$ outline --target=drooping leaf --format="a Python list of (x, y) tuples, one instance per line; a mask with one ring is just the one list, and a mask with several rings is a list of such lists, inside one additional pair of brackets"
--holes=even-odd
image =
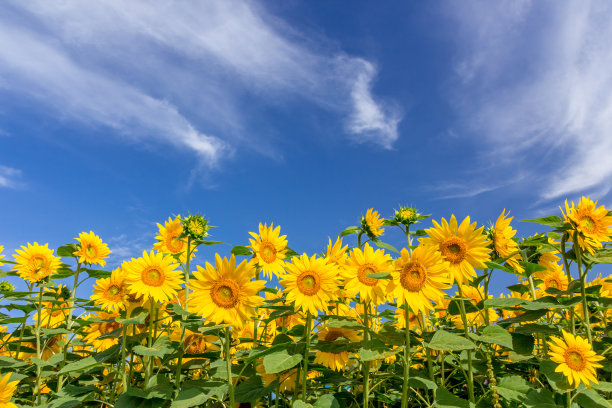
[(506, 376), (502, 377), (498, 385), (498, 393), (504, 398), (509, 401), (515, 401), (520, 402), (524, 400), (527, 393), (531, 388), (528, 384), (526, 380), (519, 376), (514, 375), (512, 376)]
[(133, 350), (136, 354), (143, 356), (156, 357), (162, 358), (166, 355), (171, 354), (174, 350), (171, 346), (171, 342), (168, 336), (162, 336), (156, 340), (152, 347), (148, 347), (140, 345), (134, 347)]
[(359, 354), (362, 361), (368, 361), (379, 360), (387, 358), (399, 352), (399, 349), (394, 350), (380, 340), (378, 339), (373, 339), (364, 343), (359, 350)]
[(303, 357), (301, 354), (297, 354), (291, 355), (286, 350), (282, 350), (265, 356), (263, 360), (263, 364), (267, 374), (274, 374), (290, 369), (294, 367), (302, 361)]
[(435, 350), (448, 351), (465, 350), (474, 349), (475, 345), (469, 340), (456, 334), (448, 332), (444, 330), (438, 330), (434, 335), (429, 343), (428, 347)]
[(436, 408), (470, 408), (469, 401), (463, 399), (453, 394), (444, 388), (438, 388), (436, 394)]
[(320, 396), (318, 400), (314, 403), (313, 407), (316, 408), (340, 408), (341, 406), (339, 402), (335, 397), (334, 395), (330, 394), (325, 394), (321, 396)]
[(506, 330), (499, 326), (493, 325), (492, 326), (488, 326), (483, 329), (479, 339), (480, 341), (492, 344), (497, 344), (512, 349), (513, 347), (512, 337), (510, 333)]

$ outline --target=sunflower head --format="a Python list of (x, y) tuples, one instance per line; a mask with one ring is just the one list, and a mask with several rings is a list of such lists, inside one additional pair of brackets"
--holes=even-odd
[(16, 264), (13, 268), (21, 278), (32, 283), (38, 282), (46, 278), (57, 271), (60, 266), (60, 258), (53, 255), (53, 250), (48, 248), (48, 244), (42, 246), (35, 242), (32, 246), (29, 242), (26, 247), (22, 245), (21, 250), (17, 250), (14, 256)]
[(248, 232), (254, 239), (249, 239), (251, 248), (255, 254), (255, 260), (257, 264), (262, 270), (265, 276), (270, 278), (274, 275), (279, 276), (284, 270), (287, 247), (286, 235), (280, 236), (280, 226), (274, 228), (272, 223), (269, 228), (266, 224), (259, 223), (259, 234)]
[(126, 274), (121, 268), (117, 268), (112, 273), (110, 277), (97, 280), (93, 287), (93, 292), (90, 298), (95, 302), (93, 303), (100, 306), (108, 312), (113, 312), (122, 310), (127, 308), (128, 303), (127, 299), (128, 291), (125, 281)]
[[(156, 237), (157, 241), (154, 245), (153, 248), (160, 252), (173, 255), (180, 260), (181, 263), (185, 264), (187, 259), (187, 241), (185, 237), (182, 219), (180, 215), (177, 215), (174, 219), (170, 218), (162, 225), (157, 223), (159, 233)], [(193, 244), (190, 249), (191, 254), (190, 259), (194, 258), (194, 253), (198, 250)]]
[(361, 228), (364, 233), (371, 239), (375, 241), (384, 233), (384, 219), (380, 217), (378, 211), (374, 211), (373, 208), (367, 209), (366, 216), (362, 217), (361, 224)]
[(347, 296), (353, 297), (358, 294), (362, 300), (378, 305), (383, 303), (388, 299), (389, 295), (387, 289), (389, 280), (372, 278), (370, 275), (383, 272), (392, 273), (394, 269), (391, 256), (384, 253), (383, 249), (374, 250), (367, 242), (362, 249), (354, 248), (351, 253), (344, 268), (341, 270), (341, 274), (344, 279), (344, 288)]
[(182, 273), (177, 269), (178, 265), (171, 256), (153, 252), (147, 253), (145, 250), (142, 257), (124, 263), (121, 268), (125, 271), (125, 281), (127, 285), (128, 291), (137, 296), (147, 299), (152, 299), (157, 302), (164, 302), (170, 300), (177, 292), (183, 282)]
[(91, 231), (88, 233), (82, 232), (77, 239), (79, 243), (78, 248), (72, 255), (79, 257), (78, 262), (93, 265), (95, 264), (103, 266), (107, 263), (105, 260), (111, 252), (109, 249), (107, 244), (103, 243), (101, 239)]
[(17, 406), (9, 401), (15, 392), (19, 381), (10, 381), (11, 373), (7, 373), (7, 374), (0, 377), (0, 406), (7, 408), (12, 408)]
[(342, 238), (338, 237), (333, 245), (330, 237), (329, 242), (326, 251), (325, 256), (328, 263), (333, 263), (339, 266), (343, 266), (346, 261), (347, 255), (348, 245), (343, 245)]
[(195, 240), (204, 238), (204, 237), (208, 236), (208, 231), (212, 227), (208, 225), (208, 220), (199, 214), (191, 215), (181, 221), (183, 229), (185, 235)]
[(395, 211), (393, 219), (395, 221), (406, 226), (409, 226), (416, 223), (420, 220), (428, 217), (427, 215), (423, 215), (415, 208), (411, 206), (404, 206)]
[(582, 196), (577, 206), (572, 201), (571, 208), (565, 200), (565, 213), (562, 212), (564, 216), (564, 222), (568, 223), (573, 227), (569, 232), (569, 240), (573, 240), (575, 234), (579, 244), (582, 249), (594, 254), (595, 250), (602, 247), (605, 242), (609, 241), (612, 234), (612, 216), (608, 215), (610, 211), (603, 206), (597, 207), (597, 201), (593, 202), (589, 197)]
[(513, 218), (507, 215), (504, 209), (498, 218), (494, 226), (490, 230), (490, 239), (493, 244), (494, 250), (500, 258), (505, 258), (507, 263), (516, 271), (520, 273), (524, 271), (524, 268), (519, 263), (522, 259), (517, 242), (512, 239), (517, 232), (509, 225)]
[(6, 295), (14, 291), (14, 287), (10, 282), (6, 281), (0, 281), (0, 293)]
[(2, 253), (4, 249), (4, 248), (1, 244), (0, 247), (0, 266), (4, 265), (3, 264), (1, 261), (3, 257), (4, 258), (5, 255), (3, 254)]
[[(317, 351), (314, 362), (322, 365), (336, 371), (344, 370), (350, 361), (349, 356), (349, 352), (345, 351), (329, 352)], [(330, 343), (340, 339), (345, 341), (356, 342), (360, 340), (360, 337), (356, 331), (350, 329), (323, 327), (318, 334), (318, 340), (321, 342), (328, 342)]]
[(550, 337), (552, 341), (548, 342), (549, 348), (549, 355), (552, 361), (558, 364), (555, 371), (563, 373), (568, 380), (569, 384), (577, 388), (582, 381), (589, 389), (592, 383), (598, 384), (597, 376), (595, 369), (603, 366), (597, 362), (605, 358), (596, 354), (587, 340), (579, 336), (575, 336), (568, 332), (562, 330), (563, 339), (554, 336)]

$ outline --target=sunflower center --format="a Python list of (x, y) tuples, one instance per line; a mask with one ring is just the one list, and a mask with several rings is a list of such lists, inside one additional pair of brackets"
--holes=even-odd
[(46, 260), (43, 256), (39, 255), (36, 255), (32, 257), (30, 261), (30, 264), (37, 269), (39, 269), (44, 268), (45, 264), (45, 260)]
[(187, 354), (196, 354), (200, 352), (201, 348), (202, 339), (197, 335), (191, 334), (193, 335), (188, 335), (185, 339), (186, 350), (185, 350)]
[(546, 288), (550, 288), (561, 289), (562, 287), (562, 283), (559, 278), (555, 277), (549, 277), (545, 282)]
[(108, 290), (108, 294), (112, 297), (113, 297), (117, 296), (120, 292), (120, 290), (118, 286), (112, 285)]
[(343, 334), (339, 331), (332, 331), (334, 330), (330, 331), (325, 335), (324, 341), (332, 342), (339, 338), (339, 337), (343, 337)]
[(122, 327), (120, 323), (112, 322), (104, 322), (106, 323), (101, 323), (100, 328), (100, 333), (102, 334), (106, 334), (118, 329)]
[(218, 306), (227, 309), (233, 308), (238, 302), (240, 290), (238, 285), (232, 280), (228, 279), (224, 279), (216, 283), (213, 287), (211, 291), (211, 297), (214, 303)]
[(162, 270), (155, 266), (149, 266), (142, 271), (141, 276), (143, 283), (149, 286), (153, 286), (157, 287), (162, 285), (165, 280), (165, 276)]
[(441, 252), (446, 259), (451, 263), (456, 264), (462, 262), (465, 258), (467, 250), (465, 242), (461, 239), (457, 237), (452, 237), (444, 241), (440, 246)]
[(273, 244), (269, 242), (262, 242), (261, 246), (260, 255), (260, 256), (264, 262), (268, 264), (273, 263), (276, 259), (276, 250)]
[(315, 272), (307, 270), (301, 273), (297, 280), (297, 285), (299, 290), (305, 295), (310, 296), (317, 294), (320, 288), (320, 277)]
[(368, 275), (373, 274), (378, 272), (377, 268), (371, 264), (367, 263), (359, 267), (357, 276), (359, 281), (365, 285), (370, 286), (375, 286), (378, 282), (378, 280), (373, 278), (369, 278)]
[(583, 216), (580, 220), (580, 224), (583, 226), (586, 231), (590, 233), (594, 231), (595, 227), (595, 222), (592, 217), (588, 216)]
[(174, 254), (182, 252), (184, 244), (184, 242), (183, 241), (178, 239), (178, 234), (176, 234), (167, 237), (165, 242), (166, 246), (168, 249), (168, 251)]
[(412, 292), (416, 292), (420, 291), (423, 287), (427, 276), (425, 270), (418, 262), (412, 262), (405, 265), (401, 273), (400, 280), (402, 287), (407, 290)]
[(85, 249), (85, 252), (87, 256), (91, 258), (96, 257), (97, 253), (97, 249), (93, 246), (91, 245), (87, 245)]
[(585, 368), (586, 364), (584, 356), (580, 351), (575, 349), (569, 348), (565, 353), (564, 357), (566, 363), (572, 370), (577, 371), (581, 371)]

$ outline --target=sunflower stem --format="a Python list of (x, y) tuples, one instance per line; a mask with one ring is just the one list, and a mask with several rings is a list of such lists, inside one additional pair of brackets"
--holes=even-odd
[(409, 377), (409, 373), (411, 357), (410, 350), (410, 339), (409, 316), (409, 307), (405, 302), (404, 306), (405, 322), (405, 332), (404, 330), (405, 337), (404, 360), (404, 365), (403, 382), (402, 393), (401, 408), (406, 408), (408, 403)]
[[(185, 334), (186, 330), (185, 326), (182, 322), (182, 317), (181, 320), (181, 334), (179, 352), (176, 371), (175, 376), (175, 381), (176, 395), (177, 397), (180, 390), (181, 382), (181, 377), (182, 363), (184, 354), (184, 350)], [(191, 246), (191, 237), (189, 234), (187, 237), (187, 247), (185, 267), (185, 291), (184, 296), (183, 309), (188, 313), (189, 287), (190, 268)]]
[[(41, 339), (42, 307), (43, 287), (41, 284), (40, 288), (37, 305), (37, 312), (36, 337), (37, 357), (39, 360), (42, 359)], [(37, 405), (40, 406), (41, 404), (41, 380), (42, 368), (40, 364), (37, 364), (36, 389), (36, 397)]]
[[(21, 325), (20, 333), (20, 337), (18, 338), (22, 339), (23, 337), (27, 319), (29, 313), (24, 311), (24, 315), (25, 314), (23, 323)], [(20, 359), (21, 341), (18, 344), (16, 354), (16, 359)], [(31, 291), (33, 287), (33, 283), (28, 283), (28, 292), (32, 292)], [(31, 301), (31, 295), (28, 295), (28, 297)]]
[[(72, 314), (73, 306), (76, 302), (75, 303), (76, 290), (78, 286), (78, 279), (81, 269), (81, 262), (77, 262), (77, 267), (75, 272), (73, 285), (70, 298), (69, 305), (68, 314), (66, 322), (66, 329), (71, 331), (73, 316), (73, 312)], [(60, 370), (65, 366), (67, 358), (67, 354), (69, 342), (63, 346), (63, 359), (60, 366)], [(63, 374), (59, 376), (57, 386), (57, 392), (60, 392), (63, 386), (64, 376)]]
[(586, 295), (586, 277), (587, 273), (583, 271), (582, 262), (582, 249), (578, 242), (578, 236), (576, 231), (574, 234), (574, 243), (573, 247), (576, 254), (576, 259), (580, 278), (581, 286), (581, 291), (582, 303), (584, 318), (584, 322), (586, 326), (587, 335), (589, 343), (592, 345), (592, 338), (590, 320), (590, 313), (589, 313)]
[(126, 347), (127, 339), (126, 341), (127, 333), (127, 329), (128, 325), (123, 324), (122, 331), (122, 335), (121, 358), (121, 362), (120, 367), (122, 379), (123, 392), (127, 392), (128, 385), (127, 374), (125, 369), (126, 359)]
[[(568, 233), (564, 233), (561, 239), (560, 246), (560, 250), (564, 266), (568, 279), (568, 289), (571, 285), (573, 280), (571, 275), (569, 263), (566, 256), (566, 242), (568, 237)], [(575, 323), (574, 308), (570, 308), (570, 325), (571, 333), (575, 336)], [(573, 292), (571, 292), (569, 297), (573, 297)]]
[[(468, 364), (467, 383), (469, 398), (469, 402), (475, 403), (473, 373), (472, 354), (472, 350), (467, 350)], [(464, 332), (466, 339), (469, 339), (469, 332), (463, 296), (462, 290), (460, 284), (458, 284), (458, 289), (461, 299), (459, 303), (461, 316), (462, 318), (464, 328)]]
[[(153, 298), (150, 298), (149, 326), (148, 341), (148, 346), (150, 349), (153, 345), (153, 335), (154, 313), (154, 303)], [(144, 389), (148, 388), (150, 378), (152, 377), (153, 357), (148, 355), (147, 360), (147, 365), (145, 373)]]
[(310, 344), (311, 333), (312, 319), (312, 315), (309, 310), (307, 313), (306, 327), (305, 348), (303, 359), (304, 367), (303, 373), (302, 388), (302, 399), (305, 403), (307, 399), (307, 387), (308, 365), (308, 359)]
[[(369, 408), (369, 379), (370, 361), (363, 361), (363, 408)], [(369, 308), (370, 304), (367, 300), (364, 304), (364, 343), (366, 344), (370, 340), (369, 315)]]
[(231, 338), (230, 328), (229, 326), (225, 328), (225, 339), (224, 343), (227, 373), (228, 389), (229, 393), (230, 403), (229, 407), (233, 408), (235, 404), (234, 401), (234, 390), (232, 377), (231, 364), (230, 346)]

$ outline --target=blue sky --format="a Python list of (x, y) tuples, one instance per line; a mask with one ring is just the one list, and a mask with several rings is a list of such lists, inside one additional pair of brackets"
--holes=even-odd
[[(300, 252), (318, 252), (346, 226), (355, 225), (370, 206), (389, 217), (397, 206), (410, 203), (436, 218), (469, 215), (480, 224), (492, 223), (504, 208), (510, 210), (521, 237), (537, 232), (535, 227), (517, 220), (559, 213), (558, 205), (587, 193), (610, 208), (612, 179), (612, 5), (600, 2), (508, 1), (386, 2), (384, 7), (369, 1), (333, 2), (294, 0), (279, 2), (240, 1), (101, 1), (94, 3), (37, 0), (26, 2), (8, 0), (0, 4), (0, 239), (8, 255), (25, 242), (49, 243), (52, 248), (71, 241), (82, 231), (94, 230), (114, 250), (109, 267), (152, 247), (158, 223), (175, 214), (205, 213), (214, 226), (213, 239), (244, 246), (260, 221), (281, 225), (291, 247)], [(401, 235), (389, 232), (387, 241), (400, 246)], [(498, 285), (512, 284), (512, 277), (502, 277)], [(202, 259), (211, 259), (211, 251), (202, 250)]]

